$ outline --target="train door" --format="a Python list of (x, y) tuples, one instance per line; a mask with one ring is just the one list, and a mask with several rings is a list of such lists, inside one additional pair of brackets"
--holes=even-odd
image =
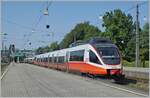
[(66, 68), (66, 72), (69, 72), (69, 62), (68, 64), (69, 58), (69, 52), (67, 50), (66, 55), (66, 60), (65, 58), (66, 66), (65, 64)]

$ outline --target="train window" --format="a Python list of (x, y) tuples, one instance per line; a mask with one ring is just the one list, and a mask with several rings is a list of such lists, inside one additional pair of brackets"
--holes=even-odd
[(57, 63), (57, 57), (54, 57), (54, 63)]
[(60, 56), (59, 58), (58, 56), (58, 63), (64, 63), (64, 56)]
[(102, 56), (102, 58), (105, 64), (111, 64), (109, 65), (119, 64), (120, 62), (120, 55), (118, 49), (115, 47), (98, 47), (97, 49)]
[(49, 63), (53, 62), (52, 61), (52, 57), (49, 57)]
[(101, 63), (98, 58), (94, 52), (90, 51), (89, 54), (89, 56), (90, 60), (89, 58), (90, 62), (91, 62), (99, 64), (101, 64)]
[(77, 50), (79, 51), (74, 51), (70, 52), (70, 61), (84, 61), (84, 50)]

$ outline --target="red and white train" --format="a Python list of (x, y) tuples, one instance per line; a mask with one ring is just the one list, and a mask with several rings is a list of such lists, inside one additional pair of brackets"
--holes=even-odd
[(109, 40), (98, 38), (94, 38), (81, 45), (78, 45), (73, 47), (55, 51), (37, 55), (32, 59), (30, 57), (30, 62), (31, 62), (38, 65), (61, 70), (68, 71), (76, 71), (82, 73), (84, 73), (96, 76), (98, 75), (113, 76), (122, 76), (122, 67), (123, 67), (121, 62), (122, 62), (121, 54), (120, 54), (119, 50), (115, 44), (114, 44)]

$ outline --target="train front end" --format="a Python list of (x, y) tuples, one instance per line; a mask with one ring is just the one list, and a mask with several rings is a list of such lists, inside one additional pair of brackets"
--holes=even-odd
[(114, 82), (120, 83), (124, 83), (124, 79), (125, 75), (123, 73), (123, 68), (122, 63), (121, 59), (122, 61), (121, 55), (119, 51), (119, 50), (115, 44), (106, 44), (104, 45), (97, 45), (96, 48), (97, 51), (100, 56), (100, 58), (101, 58), (103, 62), (106, 67), (105, 67), (107, 71), (107, 76), (108, 76), (113, 79), (116, 81)]
[(107, 71), (107, 75), (115, 79), (116, 81), (124, 78), (123, 72), (122, 59), (121, 54), (117, 46), (110, 41), (111, 40), (101, 39), (95, 39), (91, 41), (93, 47), (94, 47), (100, 58), (100, 61), (103, 61), (101, 62), (103, 67), (105, 66), (105, 68)]
[(102, 60), (104, 65), (106, 66), (108, 76), (109, 75), (118, 75), (122, 74), (122, 67), (121, 60), (121, 56), (119, 52), (119, 49), (113, 44), (104, 44), (102, 45), (96, 45), (96, 49), (99, 55)]

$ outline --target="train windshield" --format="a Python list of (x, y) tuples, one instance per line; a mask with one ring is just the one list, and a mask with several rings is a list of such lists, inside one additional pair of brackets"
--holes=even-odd
[(102, 61), (103, 60), (105, 64), (112, 65), (119, 64), (120, 62), (120, 57), (118, 49), (115, 47), (97, 47), (97, 49), (99, 53), (102, 57)]

